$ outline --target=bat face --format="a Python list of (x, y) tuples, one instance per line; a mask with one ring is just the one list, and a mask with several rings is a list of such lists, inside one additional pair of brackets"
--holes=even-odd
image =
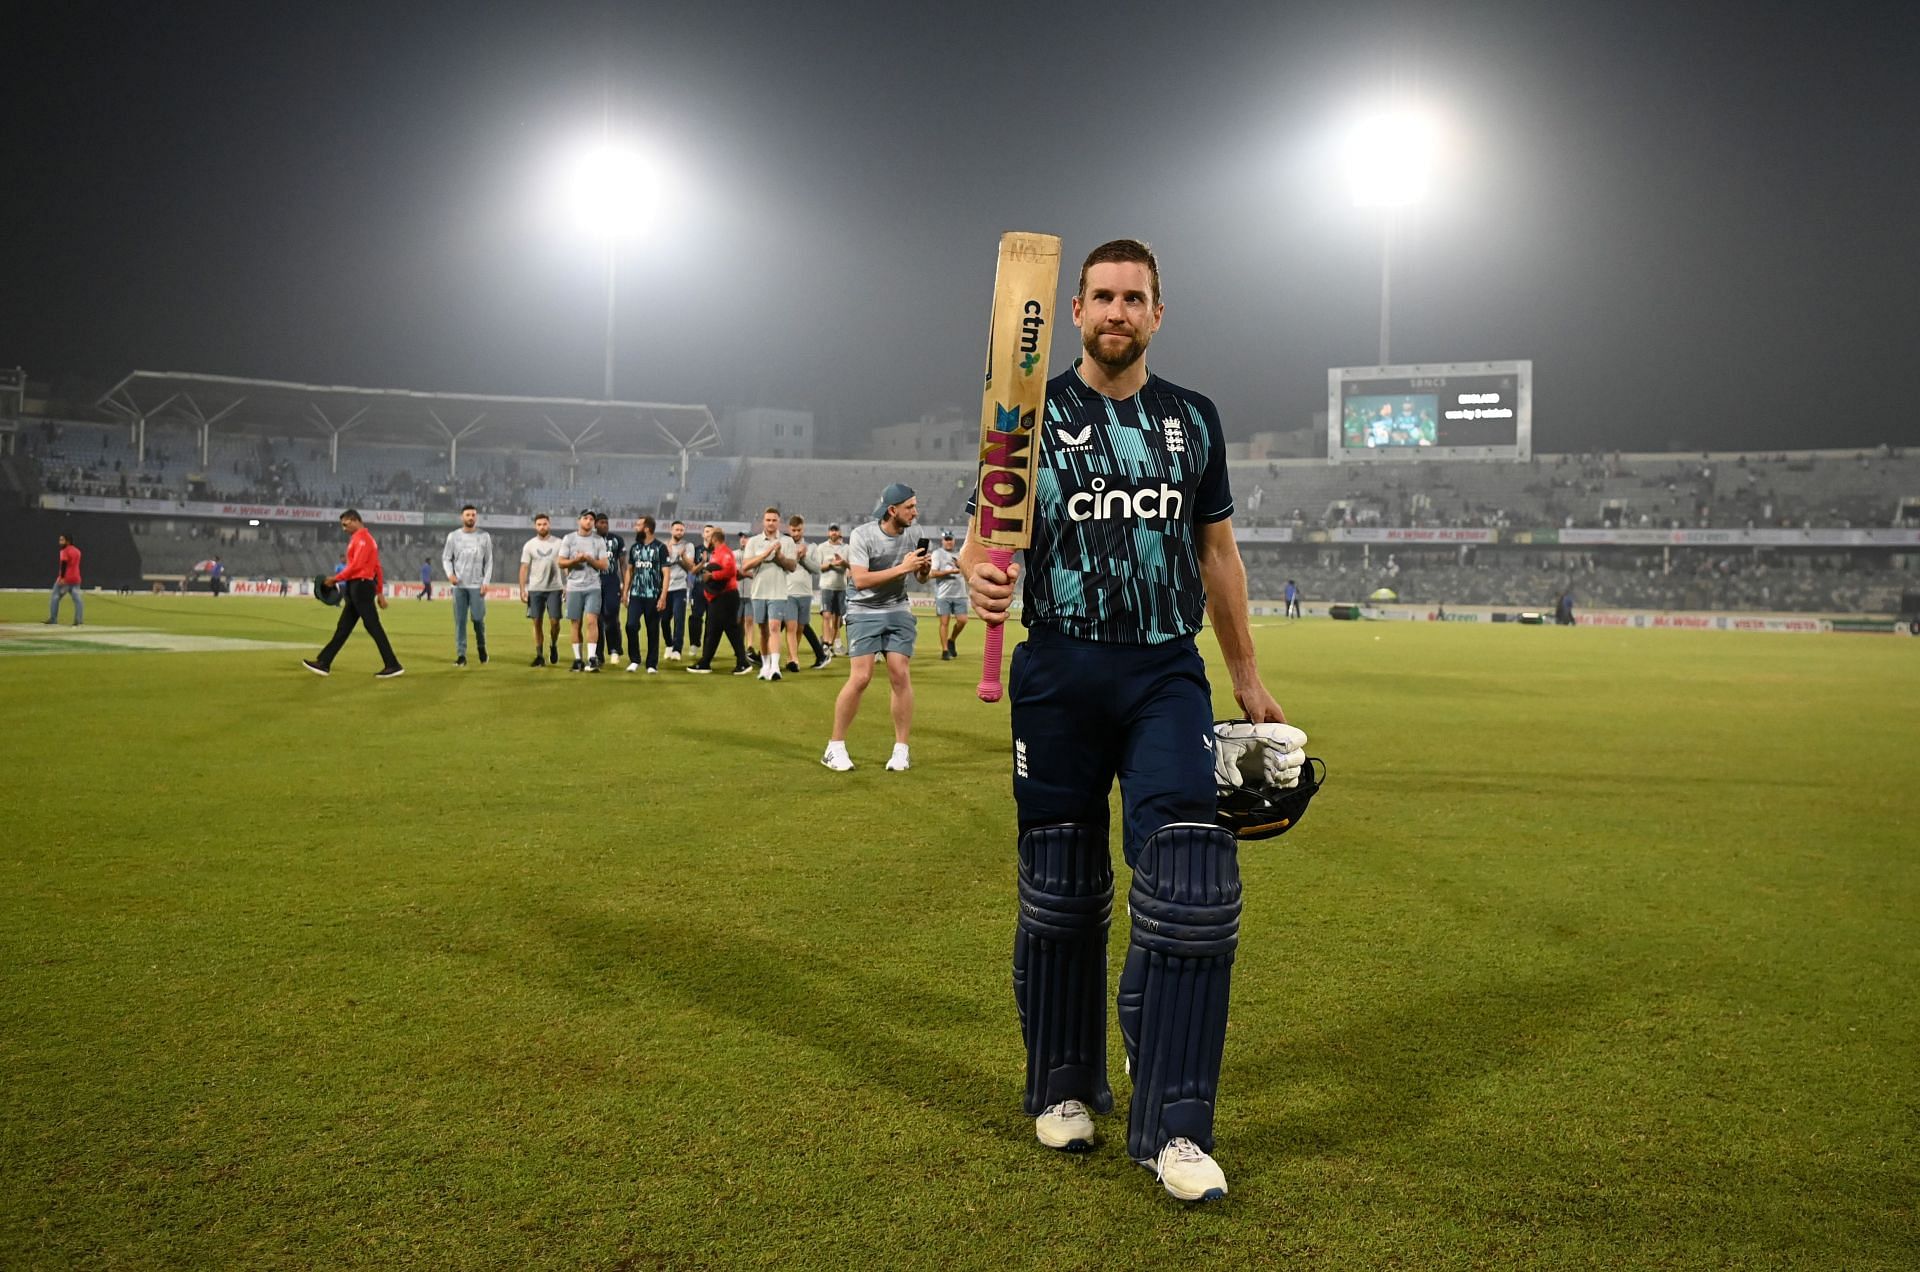
[(1009, 232), (1001, 238), (982, 404), (980, 462), (976, 528), (987, 547), (1012, 551), (1029, 545), (1038, 442), (1037, 425), (1044, 408), (1051, 331), (1060, 262), (1060, 240), (1057, 236)]

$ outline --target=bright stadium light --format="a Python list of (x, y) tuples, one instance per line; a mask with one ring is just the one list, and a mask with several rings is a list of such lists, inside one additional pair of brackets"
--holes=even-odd
[(1405, 208), (1424, 201), (1430, 193), (1441, 148), (1441, 129), (1432, 113), (1416, 105), (1401, 103), (1364, 115), (1353, 124), (1347, 140), (1346, 161), (1348, 183), (1356, 207)]
[(575, 231), (599, 241), (616, 242), (633, 238), (644, 232), (656, 217), (667, 186), (659, 161), (635, 144), (611, 137), (600, 137), (573, 148), (562, 160), (556, 192), (561, 217)]

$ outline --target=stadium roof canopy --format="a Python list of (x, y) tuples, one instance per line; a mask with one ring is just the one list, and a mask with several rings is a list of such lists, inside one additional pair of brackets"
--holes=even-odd
[(212, 431), (246, 436), (326, 438), (337, 466), (339, 437), (351, 432), (356, 441), (446, 445), (453, 459), (462, 440), (475, 447), (504, 447), (573, 455), (583, 452), (672, 454), (706, 449), (719, 441), (713, 417), (706, 405), (487, 395), (304, 384), (193, 373), (134, 371), (98, 399), (96, 407), (130, 425), (143, 458), (148, 425), (187, 426), (197, 430), (203, 463)]

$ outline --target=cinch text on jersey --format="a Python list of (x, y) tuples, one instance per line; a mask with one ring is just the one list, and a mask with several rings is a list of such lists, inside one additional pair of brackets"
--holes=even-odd
[(1091, 484), (1092, 490), (1079, 492), (1068, 498), (1066, 506), (1069, 519), (1075, 521), (1104, 520), (1130, 516), (1137, 519), (1158, 518), (1173, 520), (1181, 516), (1184, 504), (1183, 492), (1162, 482), (1158, 487), (1134, 490), (1118, 489), (1107, 490), (1105, 480), (1096, 478)]

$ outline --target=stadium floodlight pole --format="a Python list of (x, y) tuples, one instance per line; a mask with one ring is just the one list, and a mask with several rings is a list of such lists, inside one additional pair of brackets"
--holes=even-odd
[(617, 247), (613, 236), (608, 234), (606, 242), (605, 283), (606, 312), (605, 317), (603, 400), (612, 401), (614, 394), (614, 327), (616, 300), (616, 281)]
[(1389, 365), (1391, 355), (1391, 284), (1394, 237), (1399, 212), (1424, 200), (1437, 156), (1437, 130), (1431, 114), (1403, 100), (1359, 121), (1353, 129), (1347, 154), (1348, 176), (1355, 205), (1361, 208), (1378, 208), (1381, 213), (1381, 256), (1379, 366)]
[(1393, 208), (1383, 209), (1382, 224), (1380, 301), (1378, 365), (1384, 367), (1390, 364), (1391, 265), (1394, 218)]

